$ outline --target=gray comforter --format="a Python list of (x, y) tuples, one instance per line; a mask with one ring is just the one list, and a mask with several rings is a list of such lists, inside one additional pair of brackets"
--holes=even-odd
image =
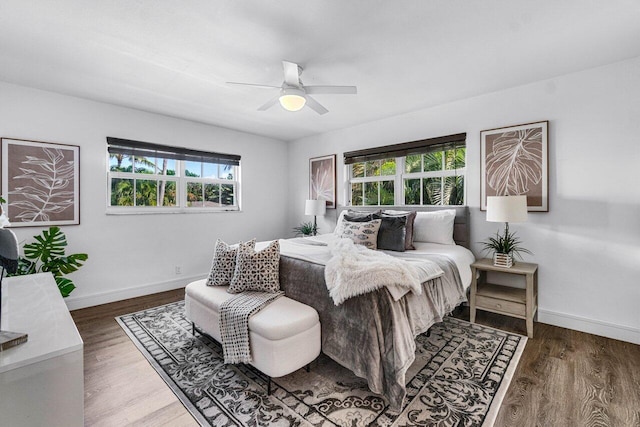
[(391, 410), (400, 411), (405, 395), (405, 374), (415, 358), (415, 336), (426, 331), (467, 298), (455, 263), (447, 257), (434, 255), (430, 258), (446, 272), (443, 276), (424, 283), (422, 296), (409, 293), (396, 302), (386, 288), (348, 299), (337, 307), (329, 295), (324, 277), (324, 266), (281, 255), (280, 268), (281, 288), (287, 296), (315, 308), (319, 312), (322, 334), (322, 351), (334, 360), (352, 371), (358, 376), (367, 379), (369, 388), (387, 399)]

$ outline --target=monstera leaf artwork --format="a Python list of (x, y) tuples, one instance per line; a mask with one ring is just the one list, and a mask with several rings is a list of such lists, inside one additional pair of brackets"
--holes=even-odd
[(3, 193), (8, 195), (8, 212), (13, 226), (56, 225), (79, 224), (79, 147), (31, 141), (17, 140), (2, 138)]
[(542, 163), (541, 132), (540, 128), (536, 128), (504, 133), (493, 141), (493, 148), (486, 158), (486, 170), (487, 184), (499, 195), (522, 195), (527, 193), (533, 185), (539, 184), (542, 179)]
[(486, 196), (527, 195), (528, 211), (548, 211), (548, 168), (547, 161), (548, 131), (548, 121), (491, 130), (481, 132), (482, 190), (481, 209), (486, 209)]

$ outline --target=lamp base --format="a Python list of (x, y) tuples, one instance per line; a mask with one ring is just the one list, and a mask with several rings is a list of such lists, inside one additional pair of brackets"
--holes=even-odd
[(28, 334), (19, 332), (0, 331), (0, 352), (23, 343), (27, 342), (28, 338)]

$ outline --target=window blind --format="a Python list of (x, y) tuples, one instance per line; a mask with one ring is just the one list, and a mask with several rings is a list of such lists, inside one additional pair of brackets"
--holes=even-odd
[(406, 156), (413, 154), (419, 154), (431, 152), (464, 147), (466, 143), (466, 133), (462, 133), (440, 137), (420, 140), (371, 148), (344, 153), (344, 164), (350, 164), (374, 160)]
[(154, 157), (168, 159), (213, 163), (238, 166), (242, 157), (238, 155), (203, 151), (180, 147), (168, 146), (145, 142), (111, 137), (107, 137), (108, 152), (111, 154), (119, 154), (140, 157)]

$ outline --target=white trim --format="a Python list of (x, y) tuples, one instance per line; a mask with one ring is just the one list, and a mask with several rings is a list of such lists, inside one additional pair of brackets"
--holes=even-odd
[[(196, 177), (186, 176), (186, 161), (180, 160), (175, 160), (176, 168), (176, 175), (147, 174), (131, 172), (110, 171), (110, 156), (107, 149), (107, 191), (106, 210), (107, 214), (131, 214), (166, 213), (182, 213), (198, 211), (215, 212), (240, 211), (240, 165), (232, 165), (233, 180), (218, 178)], [(176, 189), (176, 206), (111, 206), (112, 179), (124, 179), (133, 181), (133, 198), (135, 204), (136, 194), (136, 181), (140, 180), (174, 182)], [(203, 185), (203, 190), (205, 184), (226, 185), (231, 185), (233, 189), (234, 204), (211, 207), (187, 206), (187, 187), (190, 183), (198, 183)], [(200, 176), (203, 171), (205, 162), (201, 162)], [(220, 172), (220, 165), (216, 164), (218, 177)], [(219, 201), (221, 202), (222, 193), (220, 190)], [(134, 161), (132, 170), (136, 170)]]
[(199, 275), (185, 276), (167, 281), (143, 285), (125, 289), (108, 291), (96, 294), (86, 296), (65, 298), (64, 300), (70, 310), (74, 310), (128, 299), (152, 294), (176, 289), (183, 288), (189, 283), (193, 281), (205, 278), (207, 274), (205, 273)]
[(592, 319), (570, 314), (538, 309), (538, 322), (566, 328), (628, 342), (635, 344), (640, 344), (640, 329), (628, 326)]

